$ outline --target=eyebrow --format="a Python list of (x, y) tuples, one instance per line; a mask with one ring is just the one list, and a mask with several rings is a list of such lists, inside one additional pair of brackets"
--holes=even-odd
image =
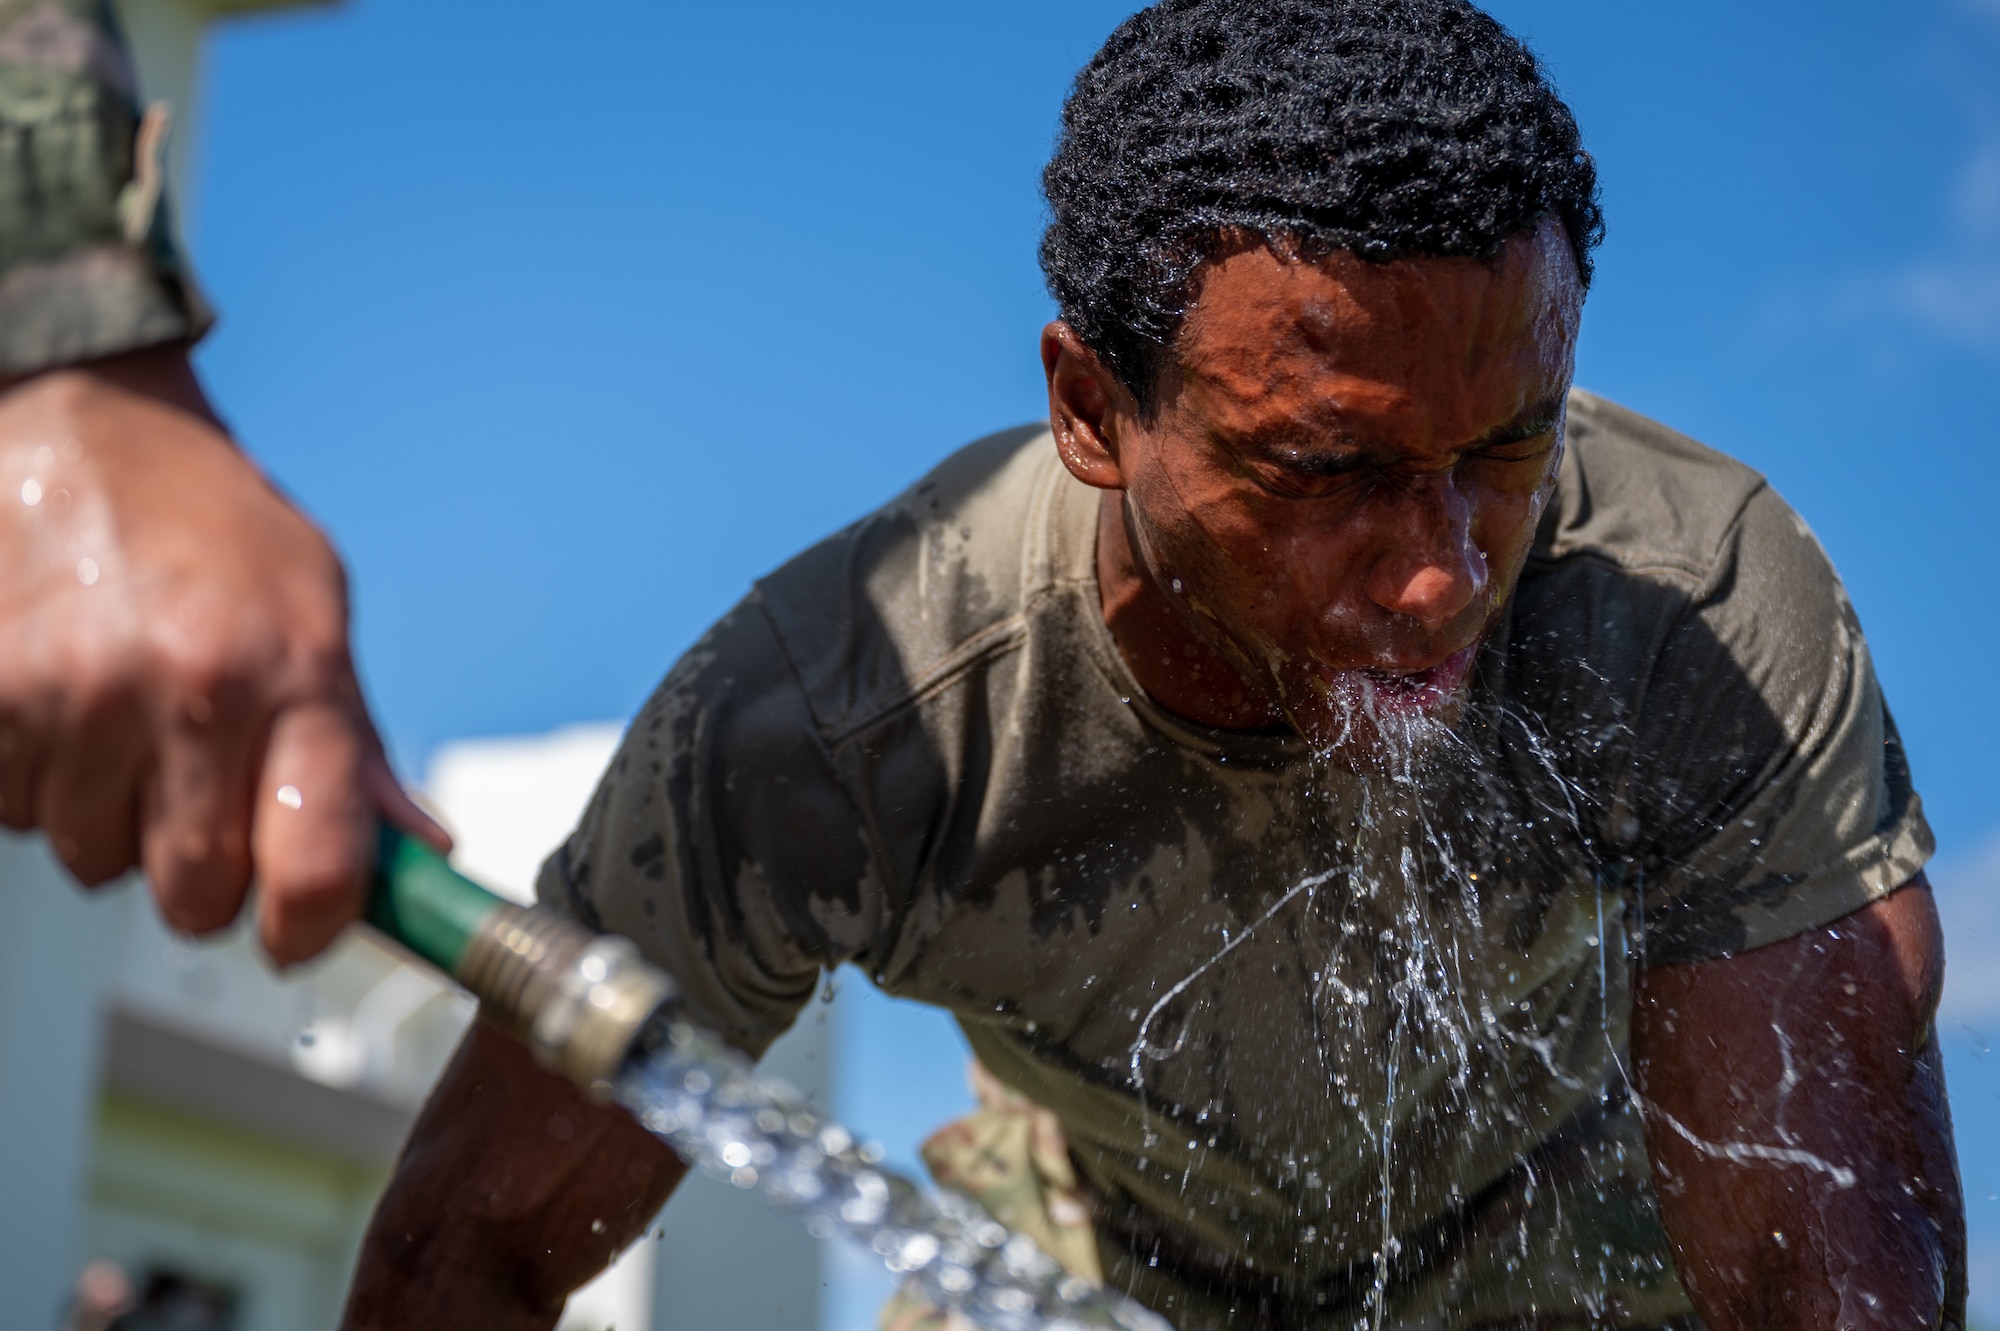
[[(1373, 449), (1351, 436), (1337, 435), (1331, 439), (1312, 431), (1313, 437), (1302, 438), (1307, 432), (1286, 429), (1279, 433), (1245, 440), (1249, 450), (1290, 465), (1365, 465)], [(1567, 398), (1560, 396), (1527, 407), (1512, 420), (1461, 447), (1458, 452), (1470, 452), (1519, 442), (1553, 432), (1561, 423)]]
[(1499, 427), (1467, 446), (1466, 451), (1518, 442), (1553, 432), (1561, 422), (1565, 405), (1565, 398), (1557, 397), (1535, 405), (1522, 412), (1512, 421)]

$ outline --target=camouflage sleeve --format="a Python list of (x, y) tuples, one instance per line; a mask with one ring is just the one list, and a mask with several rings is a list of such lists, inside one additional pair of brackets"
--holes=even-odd
[(0, 378), (202, 334), (213, 319), (175, 242), (162, 186), (165, 107), (140, 112), (134, 69), (108, 0), (0, 0)]

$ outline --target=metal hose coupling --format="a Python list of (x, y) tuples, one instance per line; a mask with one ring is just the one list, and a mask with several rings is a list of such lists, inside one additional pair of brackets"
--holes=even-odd
[(574, 1082), (599, 1103), (610, 1099), (615, 1079), (642, 1028), (676, 993), (669, 976), (643, 960), (634, 944), (621, 937), (599, 935), (543, 909), (508, 905), (492, 910), (473, 930), (455, 972), (460, 982), (481, 1000), (485, 1014), (526, 1041), (540, 1065)]

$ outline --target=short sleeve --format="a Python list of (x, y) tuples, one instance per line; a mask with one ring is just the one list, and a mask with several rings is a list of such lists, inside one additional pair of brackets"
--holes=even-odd
[(1835, 571), (1805, 523), (1767, 486), (1758, 486), (1729, 530), (1710, 576), (1666, 635), (1634, 729), (1632, 807), (1638, 822), (1636, 902), (1647, 963), (1672, 964), (1753, 949), (1823, 927), (1889, 893), (1916, 875), (1935, 848), (1898, 736), (1885, 705), (1861, 628)]
[(140, 116), (133, 67), (107, 0), (0, 0), (0, 376), (16, 375), (200, 335), (213, 320), (174, 237), (164, 191), (162, 154), (169, 127), (164, 105)]
[(867, 950), (882, 926), (874, 862), (862, 824), (831, 766), (791, 666), (755, 592), (720, 622), (675, 665), (632, 724), (574, 834), (544, 865), (537, 886), (541, 901), (597, 929), (627, 936), (675, 978), (692, 1017), (756, 1055), (786, 1029), (816, 989), (820, 971)]

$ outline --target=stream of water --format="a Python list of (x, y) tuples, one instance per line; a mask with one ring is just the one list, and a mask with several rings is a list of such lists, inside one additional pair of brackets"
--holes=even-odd
[(810, 1108), (794, 1090), (756, 1074), (748, 1059), (667, 1008), (641, 1038), (616, 1087), (615, 1097), (638, 1121), (702, 1171), (744, 1190), (755, 1190), (780, 1211), (798, 1216), (817, 1238), (844, 1237), (877, 1254), (889, 1271), (912, 1283), (937, 1307), (953, 1310), (988, 1331), (1174, 1331), (1168, 1323), (1126, 1296), (1070, 1274), (1025, 1236), (1011, 1233), (962, 1194), (929, 1192), (880, 1163), (880, 1152)]

